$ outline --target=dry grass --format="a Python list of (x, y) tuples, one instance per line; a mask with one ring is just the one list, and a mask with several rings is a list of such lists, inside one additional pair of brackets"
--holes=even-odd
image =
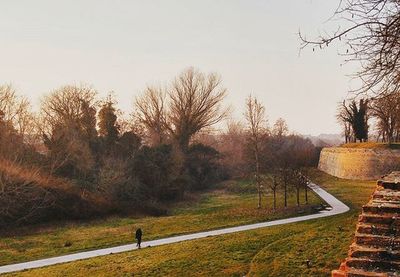
[(70, 181), (62, 178), (58, 178), (46, 173), (34, 166), (24, 166), (16, 162), (4, 159), (0, 159), (0, 225), (3, 229), (13, 227), (17, 224), (23, 223), (34, 223), (43, 220), (51, 220), (55, 217), (65, 217), (80, 218), (109, 212), (112, 208), (111, 204), (102, 196), (91, 192), (87, 192), (83, 195), (81, 189)]
[(364, 142), (360, 143), (349, 143), (341, 145), (341, 147), (346, 148), (355, 148), (374, 149), (400, 149), (400, 143), (392, 143), (392, 144), (377, 142)]
[(63, 178), (59, 178), (48, 174), (44, 172), (38, 168), (32, 165), (28, 167), (22, 165), (16, 162), (10, 161), (11, 160), (0, 159), (0, 171), (7, 175), (11, 179), (27, 183), (34, 183), (39, 186), (46, 189), (55, 189), (73, 193), (79, 194), (79, 190), (68, 180)]

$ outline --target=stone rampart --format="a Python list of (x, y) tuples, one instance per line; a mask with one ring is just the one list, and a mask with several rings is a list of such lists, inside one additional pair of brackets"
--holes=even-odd
[(393, 171), (400, 170), (400, 150), (377, 148), (373, 149), (365, 148), (353, 148), (333, 147), (331, 148), (326, 148), (322, 149), (318, 168), (323, 171), (329, 174), (340, 178), (365, 180), (378, 179), (387, 174)]

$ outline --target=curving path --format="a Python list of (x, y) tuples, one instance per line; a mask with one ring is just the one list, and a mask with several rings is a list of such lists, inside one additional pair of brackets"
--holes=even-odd
[[(331, 208), (328, 209), (315, 214), (284, 219), (246, 225), (196, 233), (143, 242), (141, 247), (156, 246), (180, 242), (190, 240), (238, 232), (273, 226), (286, 224), (309, 220), (319, 218), (331, 216), (344, 213), (350, 210), (350, 208), (326, 191), (315, 184), (310, 184), (309, 187), (327, 203)], [(135, 243), (126, 245), (102, 249), (61, 256), (16, 264), (0, 266), (0, 273), (7, 273), (37, 268), (74, 261), (112, 254), (135, 250), (137, 249)]]

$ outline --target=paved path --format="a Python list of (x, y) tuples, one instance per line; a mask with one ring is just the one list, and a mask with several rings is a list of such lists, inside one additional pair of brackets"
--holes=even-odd
[[(303, 221), (336, 215), (349, 211), (349, 207), (327, 192), (315, 184), (311, 184), (310, 188), (332, 207), (315, 214), (271, 221), (234, 227), (196, 233), (143, 242), (141, 247), (156, 246), (180, 242), (190, 240), (238, 232), (273, 226)], [(0, 266), (0, 274), (19, 271), (27, 269), (32, 269), (37, 268), (74, 261), (123, 252), (135, 250), (136, 248), (136, 244), (129, 244), (126, 245), (102, 249), (66, 255), (62, 256), (15, 264), (3, 266)]]

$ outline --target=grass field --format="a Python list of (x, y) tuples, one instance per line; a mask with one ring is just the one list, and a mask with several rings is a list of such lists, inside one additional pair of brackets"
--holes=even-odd
[(400, 149), (400, 143), (394, 143), (388, 144), (390, 143), (372, 142), (363, 142), (361, 143), (349, 143), (341, 145), (341, 147), (346, 148), (360, 148), (375, 149), (379, 148), (380, 149)]
[[(351, 207), (351, 211), (341, 215), (299, 223), (279, 226), (179, 243), (102, 257), (23, 272), (15, 275), (30, 276), (245, 276), (329, 276), (331, 270), (337, 268), (341, 260), (345, 257), (354, 233), (355, 225), (361, 206), (366, 203), (375, 187), (375, 182), (341, 180), (316, 171), (313, 174), (313, 180), (345, 202)], [(305, 266), (308, 259), (312, 262), (310, 267)]]
[[(249, 181), (241, 180), (239, 181), (231, 181), (221, 184), (214, 190), (190, 197), (185, 201), (172, 207), (169, 216), (159, 217), (146, 217), (142, 218), (132, 217), (113, 217), (102, 220), (86, 222), (61, 222), (39, 226), (22, 228), (15, 233), (0, 236), (0, 265), (8, 264), (87, 250), (124, 244), (133, 242), (133, 232), (138, 226), (144, 230), (144, 240), (149, 240), (181, 234), (258, 222), (293, 216), (301, 212), (305, 214), (313, 212), (312, 205), (321, 205), (321, 200), (315, 195), (310, 193), (310, 206), (285, 210), (281, 209), (274, 213), (269, 209), (256, 210), (257, 198), (253, 185)], [(290, 205), (294, 207), (295, 196), (291, 196), (289, 200)], [(270, 207), (272, 202), (271, 196), (263, 199), (263, 201), (267, 200)], [(279, 203), (282, 203), (282, 199), (278, 199)]]

